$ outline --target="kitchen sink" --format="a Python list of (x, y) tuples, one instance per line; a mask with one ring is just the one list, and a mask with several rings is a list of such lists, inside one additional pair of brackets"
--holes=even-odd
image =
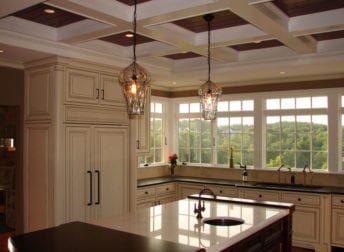
[(322, 186), (316, 185), (310, 185), (294, 184), (276, 183), (272, 183), (262, 182), (260, 183), (256, 183), (255, 186), (268, 187), (279, 188), (283, 188), (304, 189), (318, 189), (322, 188)]
[(212, 217), (210, 218), (204, 218), (202, 222), (208, 224), (218, 226), (230, 226), (239, 225), (244, 223), (244, 220), (239, 218), (229, 217)]

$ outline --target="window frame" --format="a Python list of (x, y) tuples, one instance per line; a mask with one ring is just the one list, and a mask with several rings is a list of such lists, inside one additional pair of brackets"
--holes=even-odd
[[(319, 110), (325, 111), (328, 119), (328, 142), (327, 146), (328, 159), (327, 170), (314, 169), (315, 172), (332, 173), (344, 173), (344, 167), (342, 167), (342, 147), (342, 143), (341, 122), (341, 115), (344, 114), (344, 107), (341, 107), (341, 96), (344, 96), (344, 88), (326, 88), (322, 89), (293, 90), (283, 91), (273, 91), (264, 93), (258, 92), (254, 93), (232, 94), (228, 94), (220, 96), (220, 101), (235, 100), (254, 100), (254, 158), (253, 169), (273, 170), (265, 167), (266, 160), (266, 148), (265, 144), (266, 140), (265, 131), (266, 127), (265, 122), (265, 116), (270, 113), (265, 111), (265, 99), (279, 98), (298, 97), (323, 96), (327, 96), (328, 102), (328, 109), (319, 108)], [(184, 98), (166, 98), (172, 109), (168, 110), (167, 120), (173, 122), (169, 124), (166, 130), (169, 134), (168, 139), (172, 139), (168, 144), (167, 150), (171, 153), (178, 150), (178, 141), (175, 139), (178, 134), (178, 119), (182, 117), (188, 118), (188, 114), (178, 115), (178, 104), (185, 103), (199, 102), (199, 97), (186, 97)], [(212, 152), (213, 158), (210, 164), (186, 164), (192, 166), (227, 168), (227, 166), (219, 165), (215, 165), (215, 160), (216, 148), (212, 146), (213, 150)], [(212, 124), (212, 137), (216, 139), (216, 130), (214, 122)], [(200, 117), (202, 113), (192, 113), (191, 118)], [(217, 112), (218, 117), (223, 112)], [(310, 110), (318, 110), (318, 108)]]

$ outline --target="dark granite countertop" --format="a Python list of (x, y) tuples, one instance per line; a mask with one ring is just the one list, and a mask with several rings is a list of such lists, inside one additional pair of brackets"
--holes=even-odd
[(229, 186), (247, 188), (252, 188), (270, 190), (275, 190), (292, 191), (313, 193), (324, 194), (344, 194), (344, 187), (319, 186), (313, 185), (304, 186), (295, 184), (296, 185), (286, 184), (271, 183), (257, 182), (245, 182), (234, 180), (213, 179), (209, 178), (182, 177), (175, 176), (167, 176), (158, 178), (144, 179), (138, 180), (138, 188), (144, 187), (146, 186), (157, 185), (172, 182), (178, 182), (195, 183)]
[(81, 222), (72, 222), (55, 227), (29, 233), (12, 237), (10, 241), (15, 250), (10, 251), (23, 252), (46, 252), (50, 251), (59, 252), (73, 252), (80, 251), (84, 252), (107, 251), (154, 252), (162, 252), (160, 251), (173, 252), (177, 251), (184, 252), (189, 252), (202, 251), (201, 249), (172, 242), (155, 239), (134, 234), (98, 226)]

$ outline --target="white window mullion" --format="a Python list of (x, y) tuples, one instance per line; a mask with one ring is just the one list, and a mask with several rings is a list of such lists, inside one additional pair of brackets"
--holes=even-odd
[(341, 107), (340, 100), (341, 96), (336, 92), (332, 92), (327, 96), (329, 97), (328, 102), (328, 153), (331, 153), (331, 155), (328, 155), (328, 171), (338, 172), (341, 167), (341, 162), (339, 162), (341, 155), (341, 139), (337, 136), (342, 134), (338, 133), (342, 130), (340, 126), (341, 121), (339, 118), (341, 117), (340, 108)]
[[(254, 109), (255, 107), (254, 126), (254, 161), (253, 166), (256, 168), (261, 168), (265, 167), (266, 152), (265, 144), (266, 143), (262, 140), (265, 139), (265, 131), (263, 130), (265, 126), (265, 122), (263, 114), (264, 107), (263, 106), (263, 101), (264, 100), (259, 97), (255, 99)], [(264, 164), (262, 163), (265, 162)]]

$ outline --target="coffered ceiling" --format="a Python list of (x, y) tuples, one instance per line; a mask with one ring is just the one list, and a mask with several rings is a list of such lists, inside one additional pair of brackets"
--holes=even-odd
[[(211, 24), (211, 77), (212, 81), (228, 87), (233, 86), (286, 81), (344, 77), (344, 0), (179, 0), (138, 0), (137, 15), (137, 61), (151, 73), (153, 88), (168, 90), (180, 90), (198, 88), (207, 78), (207, 23), (203, 18), (204, 14), (212, 13), (215, 17)], [(133, 54), (132, 44), (133, 39), (125, 35), (132, 32), (134, 0), (52, 0), (48, 1), (34, 0), (19, 1), (1, 0), (0, 7), (0, 50), (5, 51), (0, 54), (1, 64), (18, 67), (23, 66), (25, 62), (55, 55), (91, 61), (111, 65), (116, 73), (131, 62)]]

